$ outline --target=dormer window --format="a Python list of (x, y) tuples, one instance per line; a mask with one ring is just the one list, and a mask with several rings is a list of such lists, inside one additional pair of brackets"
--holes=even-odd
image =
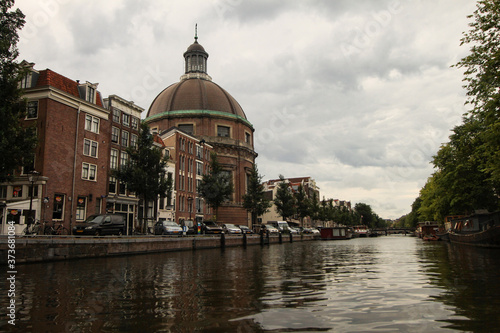
[(98, 84), (97, 82), (93, 84), (89, 82), (87, 82), (83, 84), (79, 84), (78, 88), (80, 95), (81, 98), (90, 103), (95, 104), (96, 104), (96, 98), (97, 92), (96, 92)]
[(38, 79), (39, 73), (33, 68), (35, 64), (33, 63), (29, 63), (25, 61), (22, 61), (20, 65), (24, 68), (26, 69), (26, 75), (24, 76), (23, 77), (19, 83), (20, 88), (22, 89), (26, 89), (35, 87), (37, 79)]
[(86, 101), (90, 102), (91, 103), (95, 104), (95, 88), (91, 87), (92, 86), (87, 86)]

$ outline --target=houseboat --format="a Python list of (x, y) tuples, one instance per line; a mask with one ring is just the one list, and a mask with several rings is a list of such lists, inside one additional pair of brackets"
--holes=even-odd
[(452, 243), (466, 244), (485, 247), (493, 247), (500, 248), (500, 211), (498, 212), (477, 212), (469, 216), (454, 220), (453, 223), (452, 229), (449, 233), (449, 238)]
[(349, 227), (345, 227), (343, 226), (341, 227), (325, 227), (321, 228), (320, 232), (322, 241), (323, 240), (335, 240), (348, 239), (352, 238), (352, 235), (350, 231)]

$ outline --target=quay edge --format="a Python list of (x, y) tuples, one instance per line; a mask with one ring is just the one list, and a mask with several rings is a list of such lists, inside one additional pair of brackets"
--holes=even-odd
[[(165, 252), (207, 249), (226, 247), (240, 247), (265, 244), (277, 244), (290, 241), (287, 234), (282, 237), (272, 236), (263, 239), (258, 235), (237, 236), (219, 235), (212, 236), (189, 236), (181, 237), (147, 236), (129, 236), (125, 237), (99, 236), (78, 237), (72, 236), (27, 236), (15, 238), (15, 264), (52, 261), (130, 255)], [(7, 236), (0, 236), (0, 265), (6, 265), (10, 257), (8, 240)], [(316, 240), (313, 235), (296, 235), (291, 239), (295, 242)]]

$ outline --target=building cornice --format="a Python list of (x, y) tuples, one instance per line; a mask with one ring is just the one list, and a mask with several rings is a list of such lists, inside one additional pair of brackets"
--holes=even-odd
[(253, 126), (248, 120), (241, 116), (221, 111), (207, 110), (183, 110), (179, 111), (168, 111), (158, 114), (149, 117), (144, 120), (147, 123), (160, 119), (167, 118), (192, 117), (196, 117), (200, 116), (202, 117), (223, 118), (228, 118), (232, 120), (236, 120), (248, 126), (253, 130), (254, 130)]
[(59, 89), (55, 88), (51, 86), (45, 86), (45, 87), (25, 89), (23, 97), (29, 100), (41, 99), (46, 98), (53, 100), (76, 109), (80, 108), (80, 110), (93, 115), (101, 118), (108, 119), (110, 111), (104, 108), (97, 105), (78, 98)]

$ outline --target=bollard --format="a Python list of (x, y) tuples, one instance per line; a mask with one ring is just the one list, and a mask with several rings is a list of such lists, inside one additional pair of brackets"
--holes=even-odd
[(221, 248), (225, 248), (225, 235), (223, 231), (221, 234), (220, 244)]
[(283, 233), (279, 232), (279, 244), (282, 244), (282, 234)]
[(192, 250), (196, 250), (196, 240), (197, 239), (193, 238), (192, 243)]
[(289, 236), (289, 240), (291, 244), (293, 241), (292, 231), (291, 233), (290, 231)]
[(243, 247), (246, 248), (247, 246), (247, 237), (246, 233), (243, 233)]
[(264, 233), (262, 232), (260, 232), (260, 243), (262, 247), (264, 244)]

